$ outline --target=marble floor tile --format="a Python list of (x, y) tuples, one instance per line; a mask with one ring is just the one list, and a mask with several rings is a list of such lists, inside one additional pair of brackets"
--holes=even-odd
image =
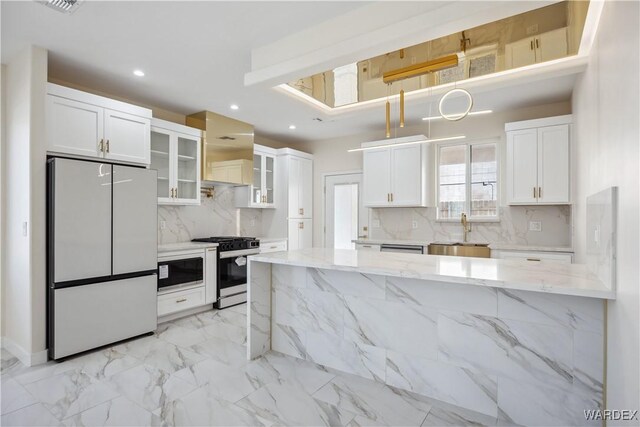
[(34, 404), (38, 402), (23, 386), (13, 379), (7, 377), (2, 379), (0, 386), (0, 392), (1, 414), (3, 415), (14, 411)]
[(160, 410), (156, 411), (155, 414), (160, 416), (165, 423), (171, 426), (263, 426), (271, 424), (264, 421), (255, 413), (239, 407), (232, 403), (219, 399), (210, 393), (208, 386), (204, 386), (197, 389), (188, 395), (182, 398), (172, 402)]
[(247, 363), (247, 348), (243, 345), (219, 338), (210, 338), (205, 341), (195, 345), (190, 348), (193, 352), (199, 355), (202, 359), (211, 358), (229, 366), (240, 366)]
[(247, 313), (247, 303), (243, 303), (245, 304), (236, 305), (225, 309), (227, 311), (235, 312), (245, 314)]
[(225, 339), (238, 344), (245, 344), (247, 341), (247, 334), (246, 317), (244, 326), (239, 326), (235, 324), (223, 322), (215, 322), (200, 329), (209, 337)]
[(159, 325), (155, 333), (158, 338), (165, 341), (180, 347), (187, 348), (204, 341), (209, 337), (201, 330), (196, 329), (196, 330), (179, 326), (169, 322)]
[(87, 354), (73, 360), (73, 363), (78, 369), (96, 379), (103, 379), (108, 378), (118, 373), (143, 363), (141, 361), (131, 356), (124, 354), (113, 349), (107, 349)]
[(11, 375), (22, 372), (29, 368), (21, 363), (19, 359), (3, 348), (0, 351), (0, 375), (2, 376)]
[(140, 360), (146, 364), (163, 370), (169, 373), (175, 372), (205, 359), (206, 357), (191, 350), (177, 346), (166, 341), (155, 337), (148, 337), (115, 347), (117, 351), (126, 353)]
[(350, 421), (347, 425), (347, 427), (371, 427), (386, 426), (386, 424), (383, 424), (377, 421), (375, 421), (371, 420), (359, 415), (356, 415), (353, 420)]
[(196, 386), (185, 380), (178, 377), (177, 374), (170, 374), (163, 370), (147, 365), (140, 365), (113, 376), (108, 382), (118, 394), (125, 396), (132, 401), (141, 407), (149, 411), (154, 411), (174, 400), (184, 396), (197, 388)]
[(376, 422), (389, 425), (418, 426), (424, 421), (431, 407), (427, 398), (422, 397), (390, 387), (380, 383), (346, 374), (340, 374), (312, 396), (317, 399), (355, 413)]
[(73, 370), (28, 384), (24, 387), (55, 416), (60, 420), (79, 413), (99, 404), (112, 399), (118, 396), (117, 392), (106, 384), (93, 379), (88, 375), (77, 370)]
[(59, 425), (59, 421), (45, 407), (42, 403), (35, 404), (1, 416), (0, 423), (3, 427), (16, 426), (24, 427), (31, 426), (37, 427), (46, 426), (55, 426)]
[(65, 426), (84, 426), (88, 427), (107, 426), (162, 426), (163, 424), (160, 417), (138, 406), (124, 397), (119, 397), (101, 404), (66, 419), (61, 423)]
[(65, 372), (78, 369), (80, 365), (73, 359), (70, 359), (63, 362), (50, 361), (44, 364), (31, 367), (27, 367), (19, 372), (15, 373), (12, 377), (21, 384), (27, 384), (51, 377)]
[(238, 402), (238, 406), (242, 407), (280, 425), (305, 426), (343, 426), (347, 424), (355, 417), (355, 413), (320, 400), (316, 399), (301, 389), (295, 387), (279, 384), (268, 384)]
[(432, 400), (432, 407), (427, 416), (422, 424), (425, 427), (464, 426), (488, 426), (495, 425), (497, 420), (493, 417), (439, 401)]
[(184, 317), (170, 321), (175, 325), (191, 329), (200, 329), (205, 326), (209, 325), (218, 321), (217, 316), (217, 310), (211, 310), (189, 316)]
[(303, 360), (289, 356), (274, 352), (270, 352), (257, 361), (275, 374), (278, 383), (290, 385), (303, 389), (306, 392), (312, 394), (314, 393), (334, 378), (335, 374), (330, 372), (325, 368), (310, 361)]

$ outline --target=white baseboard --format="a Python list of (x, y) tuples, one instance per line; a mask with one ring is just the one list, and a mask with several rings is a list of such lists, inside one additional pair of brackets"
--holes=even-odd
[(48, 359), (47, 351), (46, 349), (42, 351), (34, 353), (27, 352), (27, 351), (7, 337), (1, 337), (1, 347), (6, 350), (20, 360), (20, 362), (26, 366), (33, 366), (46, 363)]

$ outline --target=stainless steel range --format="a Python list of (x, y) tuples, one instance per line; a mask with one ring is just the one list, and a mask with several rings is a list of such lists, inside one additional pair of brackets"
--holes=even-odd
[(218, 243), (217, 260), (217, 306), (220, 309), (247, 302), (247, 256), (259, 253), (259, 240), (252, 237), (220, 236), (218, 237), (213, 237), (193, 239), (194, 242), (199, 242)]

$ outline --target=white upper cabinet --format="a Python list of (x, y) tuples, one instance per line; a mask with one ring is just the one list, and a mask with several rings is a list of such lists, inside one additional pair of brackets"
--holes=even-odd
[(49, 83), (46, 106), (46, 127), (47, 149), (50, 153), (68, 154), (145, 165), (150, 164), (150, 126), (151, 110)]
[(506, 68), (515, 68), (564, 57), (567, 55), (568, 48), (567, 43), (567, 30), (565, 27), (555, 30), (509, 43), (505, 45), (505, 64)]
[(162, 120), (153, 119), (151, 130), (151, 163), (150, 168), (158, 171), (157, 192), (159, 204), (190, 205), (200, 204), (200, 156), (201, 130)]
[(570, 133), (571, 115), (511, 123), (507, 123), (505, 127), (507, 135), (507, 200), (509, 205), (556, 204), (570, 204)]
[(276, 150), (262, 145), (254, 145), (253, 170), (253, 184), (248, 186), (240, 186), (235, 188), (235, 199), (236, 207), (245, 208), (275, 208), (275, 190)]
[[(363, 205), (369, 207), (412, 207), (427, 206), (429, 198), (428, 177), (428, 146), (423, 143), (412, 145), (403, 145), (371, 149), (363, 152)], [(363, 144), (363, 147), (397, 143), (400, 144), (416, 140), (416, 137), (408, 137)]]
[(391, 150), (388, 148), (382, 148), (365, 151), (363, 153), (363, 204), (366, 206), (387, 206), (391, 204), (390, 200), (391, 186)]
[(146, 164), (150, 164), (150, 121), (149, 119), (118, 111), (105, 109), (104, 116), (105, 158), (117, 161)]

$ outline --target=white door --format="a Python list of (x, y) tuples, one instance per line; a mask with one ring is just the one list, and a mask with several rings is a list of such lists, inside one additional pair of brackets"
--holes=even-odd
[(537, 62), (549, 61), (567, 56), (567, 39), (566, 28), (559, 29), (541, 34), (535, 38), (536, 54), (536, 58)]
[(52, 163), (53, 210), (54, 270), (54, 282), (58, 283), (67, 281), (108, 276), (112, 274), (111, 215), (111, 177), (112, 165), (86, 161), (57, 158)]
[(395, 206), (414, 206), (422, 204), (422, 160), (421, 149), (427, 149), (419, 145), (412, 146), (403, 146), (391, 149), (391, 204)]
[(288, 156), (288, 175), (287, 179), (289, 180), (288, 185), (288, 218), (302, 218), (301, 212), (300, 193), (301, 182), (300, 181), (301, 159), (293, 156)]
[(514, 131), (507, 132), (507, 183), (508, 199), (509, 203), (519, 204), (533, 204), (537, 203), (536, 193), (538, 168), (537, 163), (538, 152), (537, 145), (537, 128)]
[(324, 228), (325, 233), (324, 240), (325, 247), (344, 249), (354, 249), (352, 240), (368, 237), (368, 224), (369, 210), (363, 207), (362, 194), (362, 173), (330, 175), (325, 177), (325, 206), (324, 217), (325, 221)]
[(533, 38), (527, 38), (505, 45), (505, 64), (507, 69), (520, 67), (533, 64), (536, 62), (535, 41)]
[(113, 177), (113, 275), (152, 270), (157, 269), (157, 197), (155, 192), (157, 179), (156, 171), (135, 167), (114, 165), (112, 169)]
[(46, 117), (47, 150), (51, 152), (64, 153), (94, 157), (102, 157), (101, 144), (103, 136), (103, 108), (47, 94)]
[(109, 159), (143, 164), (148, 165), (150, 162), (150, 119), (112, 110), (104, 109), (104, 136), (107, 144), (105, 157)]
[(365, 206), (386, 206), (390, 205), (390, 198), (391, 190), (390, 186), (391, 178), (391, 174), (390, 170), (391, 164), (391, 152), (389, 148), (383, 148), (379, 149), (369, 150), (363, 152), (363, 202)]
[(313, 198), (312, 196), (313, 192), (313, 162), (309, 159), (300, 159), (299, 192), (300, 215), (304, 218), (312, 218), (313, 214), (312, 210)]
[(551, 126), (538, 129), (538, 203), (569, 203), (569, 131), (569, 125), (565, 125)]

